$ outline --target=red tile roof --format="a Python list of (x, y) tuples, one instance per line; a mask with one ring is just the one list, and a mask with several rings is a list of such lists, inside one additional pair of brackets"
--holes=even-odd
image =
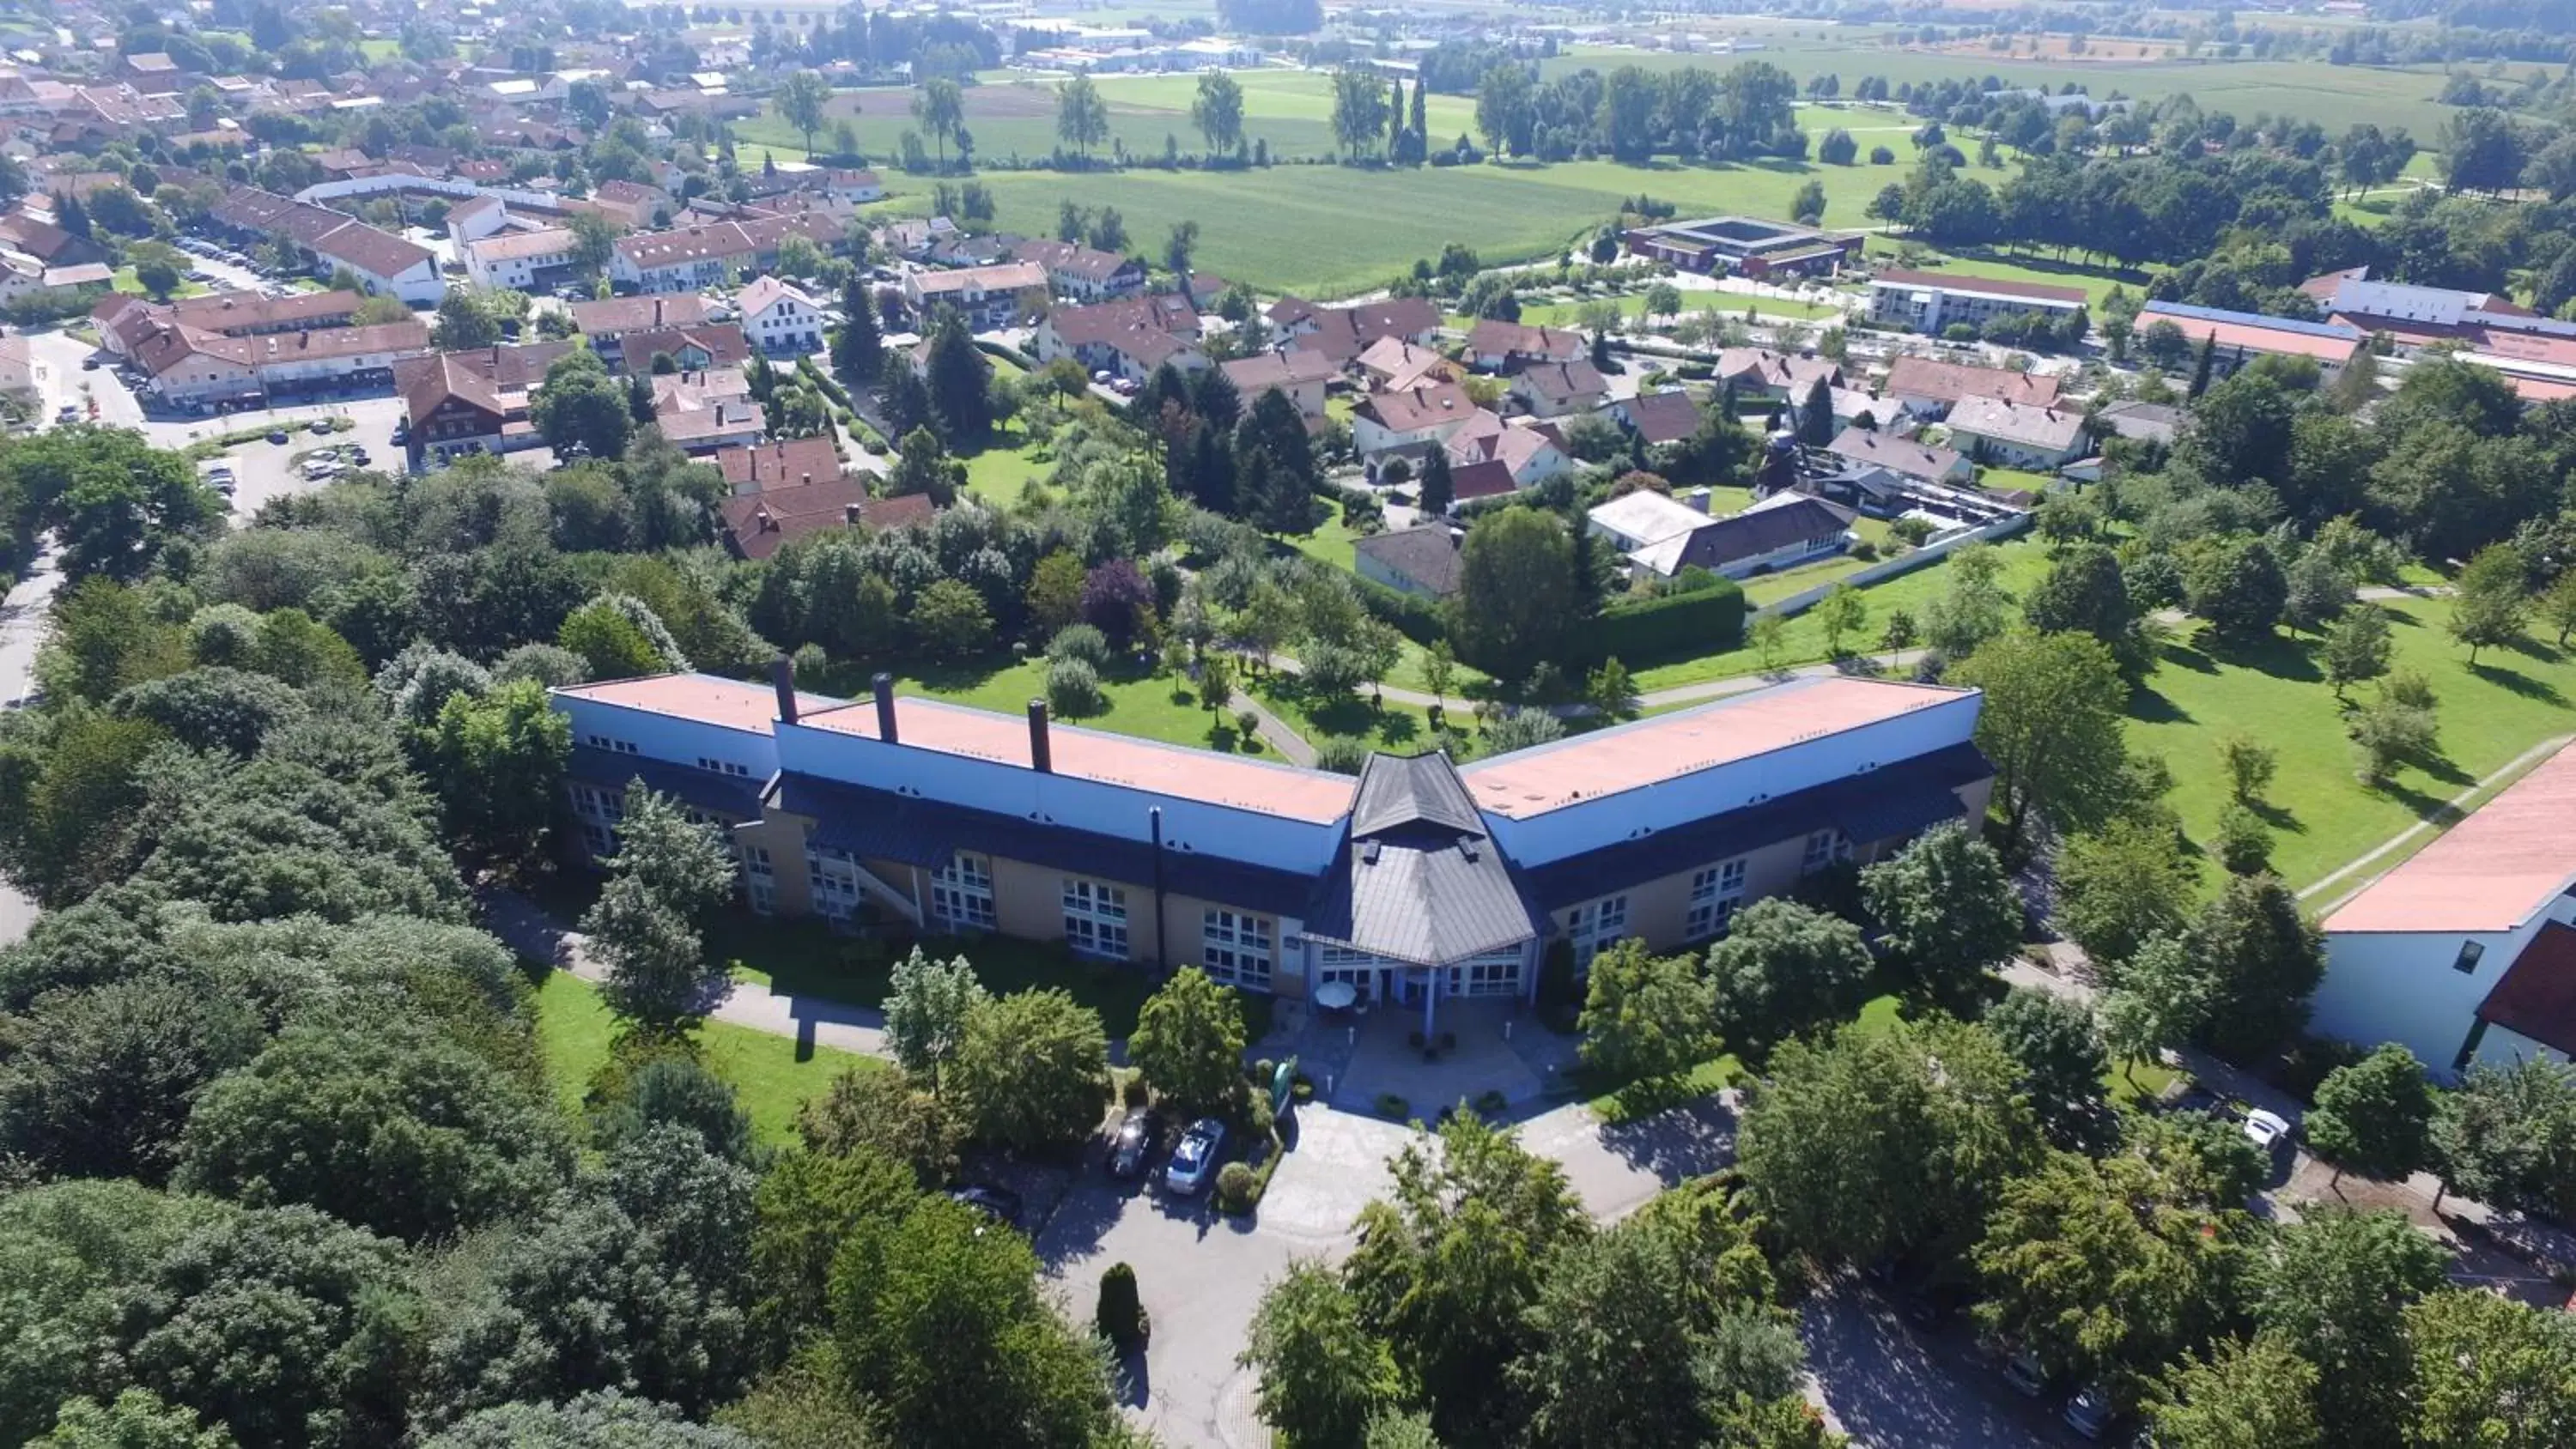
[(2576, 1054), (2576, 930), (2553, 921), (2543, 926), (2505, 971), (2477, 1010), (2478, 1018), (2562, 1053)]
[(724, 499), (718, 504), (730, 545), (745, 559), (766, 559), (795, 538), (856, 523), (875, 529), (909, 527), (928, 522), (935, 511), (929, 496), (919, 494), (887, 499), (869, 498), (865, 476), (849, 476)]
[(2576, 876), (2576, 832), (2567, 827), (2576, 816), (2576, 751), (2562, 748), (2438, 839), (2346, 900), (2322, 922), (2328, 933), (2432, 932), (2471, 933), (2512, 930), (2543, 910)]
[(2047, 406), (2058, 400), (2060, 381), (2052, 376), (1954, 363), (1910, 356), (1898, 358), (1892, 365), (1883, 391), (1890, 396), (1919, 397), (1951, 404), (1970, 396), (1987, 397), (2018, 404)]

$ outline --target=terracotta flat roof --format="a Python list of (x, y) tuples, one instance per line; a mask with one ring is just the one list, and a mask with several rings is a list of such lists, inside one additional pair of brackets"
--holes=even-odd
[(2460, 932), (2479, 933), (2512, 930), (2542, 910), (2576, 877), (2576, 834), (2567, 824), (2576, 814), (2576, 750), (2561, 749), (2439, 838), (2350, 898), (2322, 922), (2328, 933)]
[[(650, 676), (580, 685), (554, 690), (557, 695), (601, 702), (661, 715), (757, 733), (770, 734), (776, 719), (776, 698), (773, 686), (695, 673)], [(799, 693), (799, 713), (834, 709), (843, 701)]]
[(2150, 300), (2137, 316), (2141, 330), (2158, 322), (2171, 322), (2194, 344), (2210, 339), (2217, 347), (2309, 356), (2335, 365), (2349, 360), (2367, 340), (2359, 329), (2338, 324), (2322, 324)]
[(1574, 804), (1640, 788), (1791, 746), (1818, 736), (1846, 731), (1961, 698), (1967, 690), (1853, 678), (1795, 680), (1700, 707), (1527, 749), (1462, 767), (1461, 775), (1480, 807), (1504, 818), (1525, 819)]
[[(1349, 814), (1358, 782), (1352, 777), (1218, 755), (1204, 751), (1058, 724), (1050, 726), (1051, 767), (1056, 774), (1316, 824), (1330, 824)], [(895, 703), (900, 744), (1027, 768), (1030, 763), (1030, 740), (1026, 718), (905, 696)], [(805, 725), (872, 739), (878, 738), (874, 702), (865, 701), (802, 717)]]

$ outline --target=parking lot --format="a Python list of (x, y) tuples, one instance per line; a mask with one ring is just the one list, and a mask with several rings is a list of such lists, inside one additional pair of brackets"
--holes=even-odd
[[(1928, 1332), (1908, 1324), (1881, 1295), (1848, 1276), (1810, 1297), (1801, 1309), (1801, 1336), (1807, 1349), (1811, 1400), (1824, 1409), (1835, 1428), (1869, 1449), (2054, 1449), (2087, 1443), (2058, 1418), (2065, 1394), (2032, 1399), (2015, 1392), (1976, 1344), (1974, 1331), (1962, 1317)], [(2117, 1443), (2131, 1425), (2116, 1424), (2104, 1442)]]

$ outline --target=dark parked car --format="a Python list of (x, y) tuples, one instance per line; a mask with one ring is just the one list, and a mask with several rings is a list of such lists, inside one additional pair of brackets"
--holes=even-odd
[(277, 445), (283, 445), (289, 442), (289, 435), (284, 429), (276, 429), (269, 432), (266, 436), (266, 442)]
[(1122, 1179), (1132, 1179), (1142, 1176), (1150, 1159), (1155, 1134), (1152, 1114), (1143, 1108), (1128, 1113), (1113, 1137), (1106, 1155), (1106, 1164), (1111, 1176)]
[(1008, 1190), (984, 1185), (968, 1185), (949, 1190), (948, 1196), (953, 1200), (978, 1210), (1001, 1225), (1015, 1228), (1019, 1226), (1022, 1203), (1018, 1195)]

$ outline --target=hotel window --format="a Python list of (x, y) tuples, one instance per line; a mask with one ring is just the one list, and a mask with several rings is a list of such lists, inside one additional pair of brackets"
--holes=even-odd
[(609, 750), (613, 752), (632, 755), (639, 752), (634, 742), (616, 739), (598, 733), (584, 736), (584, 743), (591, 747)]
[(740, 764), (711, 757), (699, 757), (697, 763), (700, 768), (711, 772), (747, 778), (750, 774), (749, 768)]
[(948, 864), (933, 873), (932, 906), (935, 917), (951, 930), (995, 930), (998, 924), (989, 858), (979, 855), (956, 851)]
[(2464, 941), (2453, 964), (2453, 969), (2464, 974), (2474, 974), (2483, 954), (2483, 944), (2474, 940)]
[(1848, 857), (1850, 849), (1849, 841), (1838, 828), (1813, 833), (1807, 840), (1802, 861), (1802, 874), (1813, 874), (1826, 868), (1838, 860)]
[(756, 914), (771, 915), (775, 906), (775, 883), (773, 862), (767, 847), (745, 845), (739, 850), (748, 904)]
[(1271, 918), (1211, 907), (1203, 912), (1202, 954), (1205, 973), (1217, 982), (1263, 991), (1271, 989), (1274, 925)]
[(1742, 904), (1747, 878), (1747, 861), (1742, 857), (1696, 871), (1692, 877), (1685, 931), (1686, 939), (1699, 940), (1723, 935), (1736, 909)]
[(1603, 898), (1574, 908), (1568, 915), (1567, 932), (1574, 948), (1577, 968), (1588, 967), (1595, 955), (1625, 934), (1628, 905), (1627, 897), (1623, 894)]
[(1454, 997), (1500, 996), (1519, 995), (1522, 986), (1523, 956), (1522, 947), (1514, 946), (1480, 954), (1447, 968), (1447, 994)]
[(1128, 955), (1127, 913), (1124, 889), (1094, 881), (1067, 877), (1063, 884), (1062, 906), (1066, 940), (1070, 948), (1079, 954), (1124, 961)]
[(809, 850), (807, 854), (810, 889), (815, 912), (835, 921), (845, 921), (856, 912), (860, 893), (855, 862), (843, 852), (818, 852)]

